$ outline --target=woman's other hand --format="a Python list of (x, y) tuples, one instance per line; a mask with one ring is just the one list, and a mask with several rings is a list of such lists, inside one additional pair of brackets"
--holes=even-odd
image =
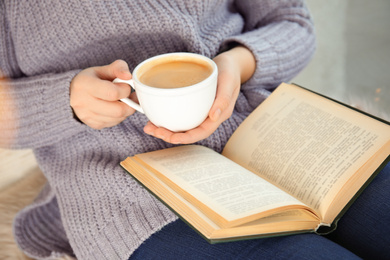
[(160, 128), (149, 122), (147, 124), (144, 128), (145, 133), (152, 135), (167, 142), (177, 144), (187, 144), (199, 141), (208, 137), (220, 126), (222, 122), (228, 119), (232, 114), (240, 89), (241, 84), (247, 81), (254, 73), (256, 64), (254, 56), (246, 47), (239, 46), (222, 53), (215, 57), (214, 60), (218, 67), (218, 83), (216, 97), (208, 116), (204, 122), (196, 128), (183, 132), (175, 133), (164, 128)]

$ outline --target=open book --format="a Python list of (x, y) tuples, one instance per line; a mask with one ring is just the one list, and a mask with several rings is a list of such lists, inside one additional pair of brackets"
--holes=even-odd
[(390, 124), (384, 121), (298, 86), (282, 83), (266, 100), (249, 115), (230, 138), (221, 154), (200, 145), (187, 145), (136, 155), (121, 162), (122, 167), (152, 193), (208, 240), (212, 243), (257, 237), (309, 232), (323, 233), (333, 231), (339, 218), (390, 158)]

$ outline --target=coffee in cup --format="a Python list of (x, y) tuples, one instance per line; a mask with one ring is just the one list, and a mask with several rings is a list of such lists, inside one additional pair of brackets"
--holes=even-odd
[(171, 61), (167, 61), (161, 60), (159, 64), (155, 65), (153, 63), (148, 65), (153, 67), (145, 66), (146, 71), (142, 73), (140, 71), (140, 82), (146, 85), (151, 87), (162, 88), (177, 88), (190, 86), (198, 83), (204, 80), (211, 75), (212, 71), (212, 67), (206, 62), (201, 63), (195, 60)]
[(152, 123), (159, 127), (163, 127), (175, 132), (184, 131), (194, 128), (202, 123), (207, 117), (215, 98), (218, 72), (216, 64), (210, 59), (202, 55), (191, 53), (169, 53), (156, 56), (148, 59), (139, 64), (134, 70), (132, 80), (127, 80), (115, 79), (114, 82), (122, 82), (131, 85), (136, 91), (139, 102), (138, 104), (127, 98), (121, 100), (140, 112), (145, 114)]

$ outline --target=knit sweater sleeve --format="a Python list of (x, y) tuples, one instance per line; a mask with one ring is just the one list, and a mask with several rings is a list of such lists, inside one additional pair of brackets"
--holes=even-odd
[(273, 88), (282, 82), (286, 82), (290, 80), (295, 76), (307, 65), (313, 54), (315, 49), (315, 38), (313, 24), (308, 10), (303, 1), (296, 0), (282, 1), (271, 0), (267, 1), (253, 0), (237, 0), (235, 4), (237, 9), (241, 14), (245, 21), (245, 27), (243, 33), (229, 38), (225, 40), (224, 45), (227, 46), (238, 43), (245, 46), (251, 50), (255, 57), (256, 61), (256, 70), (254, 76), (243, 86), (243, 90), (256, 87), (267, 88)]
[(38, 77), (3, 80), (0, 84), (0, 99), (1, 103), (0, 112), (0, 147), (11, 148), (36, 148), (52, 144), (57, 142), (64, 138), (68, 138), (77, 133), (85, 129), (86, 126), (80, 123), (74, 118), (72, 110), (69, 104), (69, 84), (76, 72), (66, 72), (68, 73), (47, 75)]
[(72, 110), (69, 104), (69, 85), (71, 80), (78, 72), (77, 70), (58, 74), (48, 74), (30, 77), (26, 77), (18, 66), (12, 41), (11, 33), (7, 28), (7, 23), (2, 0), (0, 3), (0, 108), (0, 147), (7, 148), (35, 148), (51, 144), (85, 129), (85, 126), (74, 119)]

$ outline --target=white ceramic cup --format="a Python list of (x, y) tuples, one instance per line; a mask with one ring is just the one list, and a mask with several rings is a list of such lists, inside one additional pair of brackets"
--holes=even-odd
[[(186, 131), (196, 127), (202, 123), (207, 117), (215, 98), (217, 85), (218, 70), (216, 64), (210, 59), (204, 56), (192, 53), (167, 53), (150, 58), (142, 62), (134, 69), (131, 80), (123, 80), (118, 78), (113, 81), (115, 83), (125, 83), (130, 85), (136, 92), (140, 104), (126, 98), (120, 100), (140, 112), (145, 114), (152, 123), (159, 127), (163, 127), (169, 130), (176, 132)], [(190, 86), (175, 88), (158, 88), (145, 85), (139, 79), (144, 71), (154, 68), (150, 64), (162, 63), (179, 60), (207, 62), (211, 66), (212, 70), (211, 75), (199, 83)]]

